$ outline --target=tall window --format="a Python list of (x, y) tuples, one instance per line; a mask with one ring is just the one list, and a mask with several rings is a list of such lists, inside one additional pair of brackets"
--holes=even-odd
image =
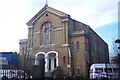
[(22, 47), (22, 54), (24, 54), (24, 47)]
[(75, 48), (74, 50), (74, 42), (71, 42), (70, 47), (71, 47), (71, 51), (74, 52)]
[(40, 36), (41, 43), (40, 41), (41, 45), (46, 45), (53, 44), (53, 29), (51, 24), (52, 23), (48, 21), (46, 22), (42, 25), (41, 32), (41, 38)]
[(63, 63), (65, 66), (66, 62), (66, 57), (64, 55), (63, 59)]
[(25, 54), (27, 54), (27, 46), (25, 49)]
[(78, 76), (80, 73), (80, 69), (78, 69)]
[(76, 45), (76, 49), (78, 53), (80, 50), (79, 40), (78, 42), (77, 40)]

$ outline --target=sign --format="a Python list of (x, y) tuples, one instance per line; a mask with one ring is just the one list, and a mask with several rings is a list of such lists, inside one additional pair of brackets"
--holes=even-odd
[(8, 61), (7, 61), (6, 57), (0, 57), (0, 64), (3, 65), (8, 65)]

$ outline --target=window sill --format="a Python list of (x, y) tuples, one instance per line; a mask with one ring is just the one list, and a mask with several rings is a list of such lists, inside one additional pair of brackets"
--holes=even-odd
[(40, 45), (40, 48), (47, 48), (55, 46), (55, 44), (51, 44), (47, 45)]

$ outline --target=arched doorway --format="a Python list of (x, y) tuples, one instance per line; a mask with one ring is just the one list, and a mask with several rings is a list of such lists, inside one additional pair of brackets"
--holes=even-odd
[[(35, 66), (33, 67), (35, 72), (34, 73), (36, 77), (39, 78), (40, 77), (41, 78), (45, 76), (45, 54), (41, 52), (40, 52), (36, 54), (35, 57)], [(37, 75), (38, 76), (36, 76), (36, 75)]]
[(54, 51), (50, 51), (46, 53), (42, 52), (40, 52), (35, 55), (35, 65), (40, 65), (40, 59), (43, 59), (44, 57), (45, 65), (45, 72), (52, 71), (58, 66), (58, 52)]
[(45, 53), (41, 52), (40, 52), (36, 54), (35, 57), (35, 65), (40, 65), (40, 61), (44, 59), (45, 59)]
[(48, 67), (48, 71), (51, 71), (55, 69), (58, 65), (58, 53), (54, 51), (51, 51), (47, 53), (47, 57)]

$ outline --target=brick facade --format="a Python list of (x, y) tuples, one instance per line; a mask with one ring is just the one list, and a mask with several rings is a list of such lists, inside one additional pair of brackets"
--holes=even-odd
[[(36, 61), (35, 60), (43, 56), (45, 59), (45, 72), (48, 73), (52, 72), (53, 71), (58, 67), (62, 70), (62, 74), (66, 76), (82, 76), (84, 77), (88, 75), (88, 69), (87, 62), (90, 65), (94, 63), (104, 63), (109, 61), (108, 45), (101, 39), (97, 33), (90, 28), (91, 27), (81, 22), (75, 20), (70, 17), (70, 15), (52, 8), (47, 5), (46, 5), (26, 24), (29, 26), (28, 29), (28, 37), (27, 50), (27, 54), (29, 54), (28, 59), (29, 57), (29, 68), (32, 68), (32, 66), (39, 63)], [(42, 34), (47, 37), (45, 37), (46, 43), (45, 45), (41, 44), (43, 42), (41, 38), (41, 34)], [(46, 30), (52, 31), (53, 32), (49, 32), (44, 35), (44, 31)], [(22, 46), (20, 43), (20, 54), (22, 54)], [(42, 30), (44, 26), (46, 27), (43, 32), (42, 31)], [(48, 41), (51, 40), (52, 40), (52, 44)], [(49, 22), (49, 24), (43, 24), (47, 22)], [(50, 26), (50, 30), (47, 27)], [(52, 37), (51, 35), (52, 33)]]

